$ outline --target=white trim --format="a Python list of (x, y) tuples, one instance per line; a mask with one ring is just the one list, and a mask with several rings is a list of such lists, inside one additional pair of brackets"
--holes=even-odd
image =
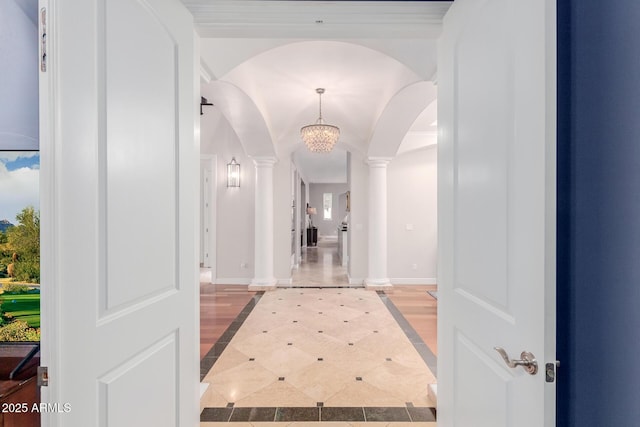
[[(58, 30), (55, 17), (56, 3), (49, 4), (49, 0), (38, 0), (38, 31), (40, 31), (40, 10), (46, 7), (48, 34), (47, 51), (47, 72), (39, 72), (40, 180), (41, 262), (41, 287), (41, 364), (48, 367), (49, 376), (55, 380), (50, 382), (48, 387), (41, 388), (41, 402), (48, 403), (60, 401), (60, 357), (61, 353), (60, 286), (57, 262), (57, 243), (56, 226), (59, 216), (56, 200), (57, 196), (57, 158), (61, 155), (56, 145), (57, 120), (58, 65), (57, 58)], [(56, 427), (60, 425), (58, 414), (45, 412), (41, 414), (42, 425), (46, 427)]]
[(395, 285), (437, 285), (437, 278), (390, 278), (391, 283)]
[[(209, 242), (208, 246), (209, 252), (209, 266), (206, 266), (211, 269), (212, 282), (217, 275), (217, 192), (218, 190), (217, 155), (205, 154), (200, 154), (200, 168), (202, 168), (202, 161), (207, 162), (210, 169), (210, 173), (209, 177), (210, 181), (209, 202), (210, 206), (209, 237)], [(198, 232), (198, 236), (203, 232), (199, 228)]]
[(213, 79), (213, 73), (211, 70), (202, 58), (200, 58), (199, 66), (200, 76), (204, 83), (206, 84), (210, 83)]
[(348, 273), (347, 275), (349, 284), (352, 285), (363, 285), (364, 283), (364, 278), (352, 278)]
[(212, 283), (218, 284), (229, 285), (247, 285), (251, 284), (252, 278), (214, 278), (216, 279), (212, 279)]
[(277, 279), (277, 285), (288, 286), (292, 286), (292, 278), (279, 278), (281, 279)]

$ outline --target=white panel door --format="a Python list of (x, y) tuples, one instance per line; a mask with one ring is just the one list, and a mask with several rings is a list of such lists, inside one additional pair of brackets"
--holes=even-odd
[(45, 92), (42, 172), (44, 200), (43, 211), (43, 364), (50, 366), (50, 387), (44, 390), (44, 401), (70, 404), (70, 412), (45, 416), (45, 425), (72, 427), (196, 426), (198, 421), (198, 283), (199, 147), (194, 135), (196, 99), (194, 95), (194, 37), (192, 17), (178, 0), (67, 0), (40, 4), (48, 8), (48, 71), (40, 74)]
[[(555, 0), (456, 0), (445, 17), (439, 48), (439, 152), (439, 284), (438, 425), (445, 427), (538, 427), (555, 425), (555, 384), (546, 382), (544, 364), (555, 359)], [(520, 359), (522, 350), (534, 353), (539, 366), (538, 374), (532, 376), (521, 367), (509, 368), (493, 347), (503, 347), (512, 359)]]

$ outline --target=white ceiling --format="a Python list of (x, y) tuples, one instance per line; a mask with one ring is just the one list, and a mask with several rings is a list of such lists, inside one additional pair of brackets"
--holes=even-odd
[[(411, 92), (412, 85), (433, 80), (436, 69), (436, 39), (441, 27), (441, 20), (450, 2), (321, 1), (217, 0), (182, 0), (192, 12), (200, 35), (203, 70), (211, 80), (212, 93), (224, 93), (225, 99), (218, 104), (234, 127), (233, 113), (247, 110), (246, 103), (263, 118), (266, 131), (276, 153), (290, 153), (304, 176), (311, 182), (346, 182), (346, 150), (357, 150), (365, 155), (380, 118), (386, 114), (386, 122), (393, 121), (399, 112), (388, 111), (394, 97), (402, 91)], [(402, 152), (434, 143), (436, 135), (434, 124), (436, 117), (435, 90), (425, 92), (431, 99), (422, 100), (423, 105), (407, 106), (406, 115), (416, 119), (411, 129), (390, 142)], [(323, 117), (326, 122), (341, 127), (341, 136), (336, 153), (328, 155), (306, 153), (299, 136), (299, 127), (316, 122), (318, 115), (318, 97), (314, 90), (322, 86), (327, 90), (323, 97)], [(235, 126), (241, 140), (246, 122)]]

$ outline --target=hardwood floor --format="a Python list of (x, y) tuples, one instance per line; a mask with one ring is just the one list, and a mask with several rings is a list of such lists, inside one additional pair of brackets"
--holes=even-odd
[(249, 292), (247, 286), (237, 285), (219, 285), (207, 283), (200, 283), (200, 358), (203, 358), (243, 308), (253, 296), (256, 292)]
[(400, 311), (405, 318), (411, 325), (436, 357), (437, 355), (437, 300), (426, 292), (437, 290), (437, 285), (395, 285), (392, 291), (386, 292), (388, 297)]

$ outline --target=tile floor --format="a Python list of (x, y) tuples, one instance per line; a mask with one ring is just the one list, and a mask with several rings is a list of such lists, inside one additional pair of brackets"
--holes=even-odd
[[(385, 296), (360, 288), (303, 288), (295, 287), (257, 294), (203, 359), (202, 381), (209, 385), (201, 400), (201, 426), (301, 426), (309, 423), (338, 426), (435, 426), (435, 404), (427, 397), (427, 388), (435, 379), (414, 341), (409, 339), (385, 304), (389, 304)], [(294, 286), (346, 285), (346, 273), (338, 264), (334, 246), (321, 240), (318, 247), (307, 249), (300, 269), (294, 277)]]
[(337, 239), (332, 239), (320, 238), (316, 246), (301, 249), (302, 261), (298, 269), (292, 271), (292, 282), (294, 286), (348, 286), (349, 283), (346, 268), (342, 266), (337, 253)]

